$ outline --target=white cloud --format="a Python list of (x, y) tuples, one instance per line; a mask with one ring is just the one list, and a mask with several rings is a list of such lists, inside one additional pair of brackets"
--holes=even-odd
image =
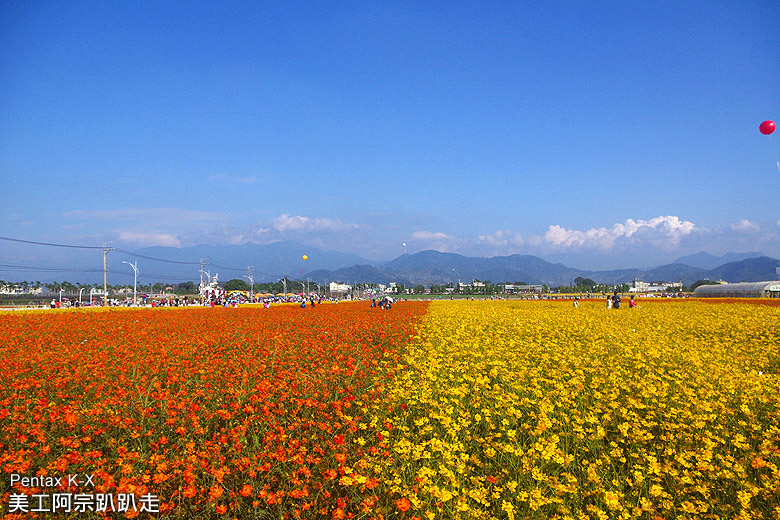
[(442, 239), (451, 240), (455, 238), (451, 236), (442, 232), (417, 231), (417, 232), (412, 233), (412, 238), (420, 240), (425, 240)]
[(741, 220), (741, 221), (730, 224), (730, 229), (735, 231), (748, 232), (756, 232), (760, 231), (760, 226), (746, 219)]
[(616, 223), (610, 228), (593, 228), (586, 230), (580, 230), (566, 229), (559, 225), (551, 225), (542, 238), (543, 242), (557, 249), (601, 249), (606, 250), (615, 247), (619, 242), (646, 243), (661, 245), (679, 244), (682, 237), (689, 235), (696, 230), (695, 224), (689, 221), (684, 221), (675, 216), (660, 216), (649, 220), (641, 220), (628, 219), (623, 223)]
[(616, 235), (605, 228), (593, 229), (583, 231), (566, 229), (558, 225), (550, 225), (543, 238), (545, 242), (554, 246), (558, 246), (564, 248), (569, 248), (582, 246), (591, 247), (598, 247), (607, 249), (613, 246)]
[(414, 244), (414, 249), (421, 250), (431, 249), (441, 252), (455, 252), (465, 245), (467, 241), (442, 232), (420, 231), (416, 231), (411, 234), (411, 240)]
[(283, 214), (278, 217), (271, 219), (271, 226), (277, 231), (281, 233), (293, 232), (298, 233), (327, 231), (332, 232), (358, 229), (360, 226), (356, 224), (345, 223), (338, 219), (333, 219), (321, 217), (312, 218), (298, 215)]
[(128, 243), (140, 245), (145, 247), (152, 246), (162, 246), (181, 247), (181, 244), (178, 238), (171, 234), (167, 233), (160, 233), (136, 231), (119, 231), (119, 240)]
[(524, 245), (525, 241), (521, 233), (508, 230), (500, 230), (491, 234), (478, 236), (478, 244), (490, 247), (505, 247), (509, 248), (514, 246), (518, 247)]

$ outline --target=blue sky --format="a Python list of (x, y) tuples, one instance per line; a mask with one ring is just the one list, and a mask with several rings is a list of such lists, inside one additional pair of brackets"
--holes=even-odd
[[(777, 165), (780, 135), (762, 136), (757, 127), (765, 119), (780, 120), (780, 5), (776, 2), (456, 2), (442, 3), (258, 2), (190, 5), (176, 2), (6, 2), (0, 4), (0, 236), (94, 246), (108, 241), (130, 250), (155, 245), (230, 244), (287, 240), (387, 260), (403, 252), (435, 249), (477, 256), (533, 254), (583, 268), (645, 267), (701, 250), (713, 253), (759, 251), (780, 258), (780, 172)], [(26, 259), (27, 249), (0, 244), (0, 258)]]

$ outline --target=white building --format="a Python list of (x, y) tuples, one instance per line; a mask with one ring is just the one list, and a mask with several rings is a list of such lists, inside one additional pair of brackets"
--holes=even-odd
[(342, 283), (334, 282), (330, 282), (329, 287), (329, 291), (331, 295), (342, 295), (347, 294), (351, 291), (352, 287), (351, 285)]
[(641, 293), (662, 292), (676, 292), (682, 290), (682, 282), (664, 282), (660, 281), (650, 282), (646, 282), (636, 279), (632, 282), (632, 287), (629, 288), (629, 292)]
[(541, 294), (543, 290), (543, 285), (531, 285), (509, 284), (504, 284), (504, 292), (512, 294), (531, 293), (536, 293)]
[(0, 286), (0, 294), (13, 295), (19, 295), (24, 294), (23, 287), (16, 285), (7, 284)]
[(458, 283), (458, 287), (461, 292), (465, 289), (472, 288), (484, 288), (486, 283), (474, 280), (472, 283), (468, 284), (460, 282)]

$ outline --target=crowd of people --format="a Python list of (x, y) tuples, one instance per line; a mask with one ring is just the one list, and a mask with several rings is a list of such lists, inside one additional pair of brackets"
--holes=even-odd
[[(180, 307), (189, 306), (226, 307), (237, 307), (241, 304), (253, 303), (262, 304), (265, 309), (274, 304), (289, 303), (297, 303), (302, 308), (314, 308), (324, 302), (336, 303), (340, 301), (336, 298), (326, 298), (322, 296), (314, 296), (302, 297), (298, 295), (291, 295), (286, 298), (279, 296), (251, 299), (243, 295), (229, 294), (212, 294), (203, 299), (173, 296), (167, 296), (160, 298), (153, 298), (143, 295), (138, 301), (138, 306), (157, 307)], [(65, 299), (61, 300), (52, 299), (48, 306), (53, 309), (80, 307), (93, 305), (102, 306), (102, 301), (97, 300), (93, 303)], [(380, 298), (371, 298), (371, 308), (379, 307), (388, 311), (399, 299), (386, 295)], [(607, 295), (606, 300), (607, 309), (621, 309), (623, 295), (616, 290), (613, 295)], [(134, 305), (133, 299), (115, 300), (109, 299), (107, 305), (111, 307), (129, 307)], [(637, 306), (635, 295), (631, 295), (628, 303), (629, 309)], [(575, 308), (579, 307), (580, 296), (573, 296), (573, 304)], [(42, 300), (37, 306), (42, 309), (48, 305)], [(487, 297), (481, 299), (506, 299), (498, 297)], [(478, 298), (468, 298), (473, 300)]]
[[(622, 298), (621, 294), (616, 290), (613, 295), (607, 295), (607, 309), (617, 309), (621, 308)], [(629, 301), (629, 308), (633, 308), (637, 306), (635, 298), (632, 294)]]
[(376, 299), (372, 299), (371, 306), (372, 308), (377, 307), (387, 310), (391, 309), (393, 304), (396, 303), (397, 300), (389, 296), (385, 296), (379, 300), (378, 303)]

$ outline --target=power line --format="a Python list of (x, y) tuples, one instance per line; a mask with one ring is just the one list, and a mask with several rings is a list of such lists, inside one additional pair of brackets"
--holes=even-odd
[[(212, 263), (208, 263), (208, 265), (221, 269), (244, 272), (245, 268), (241, 269), (222, 266)], [(264, 272), (257, 271), (253, 269), (253, 273), (255, 273), (274, 278), (282, 278), (283, 275), (264, 273)]]
[[(86, 249), (106, 250), (106, 246), (94, 246), (72, 245), (33, 241), (0, 236), (0, 240), (4, 240), (14, 242), (56, 247)], [(118, 248), (110, 248), (116, 251), (130, 256), (159, 262), (183, 265), (201, 265), (201, 262), (193, 262), (170, 260), (153, 257)], [(9, 269), (18, 268), (15, 270), (25, 270), (29, 271), (36, 270), (46, 271), (50, 272), (59, 270), (65, 272), (96, 272), (92, 270), (49, 268), (36, 268), (24, 269), (28, 266), (13, 266), (0, 264), (0, 267), (5, 267)], [(245, 268), (238, 268), (222, 266), (217, 264), (207, 263), (215, 268), (238, 272), (243, 272)], [(282, 275), (254, 271), (259, 274), (274, 278), (282, 278)], [(107, 271), (113, 274), (120, 274), (113, 271)], [(149, 276), (158, 276), (156, 275), (146, 275), (145, 278)], [(169, 277), (169, 279), (177, 279), (174, 277)]]
[(242, 272), (246, 269), (244, 268), (241, 269), (237, 268), (227, 267), (212, 263), (210, 263), (206, 264), (220, 269), (222, 269), (234, 271), (238, 271)]
[(0, 263), (0, 267), (4, 270), (27, 271), (63, 272), (102, 272), (102, 269), (98, 268), (90, 269), (83, 269), (73, 268), (75, 269), (36, 266), (24, 265), (6, 264)]
[[(83, 269), (57, 268), (34, 266), (24, 266), (8, 264), (0, 264), (0, 270), (8, 272), (37, 272), (60, 273), (70, 273), (74, 272), (87, 273), (101, 273), (103, 268)], [(193, 281), (194, 277), (186, 278), (175, 276), (164, 275), (152, 273), (146, 274), (139, 274), (138, 279), (155, 280), (178, 281), (186, 282)], [(112, 275), (125, 276), (131, 276), (130, 273), (109, 269), (107, 272)]]
[(97, 246), (87, 246), (73, 245), (59, 244), (43, 242), (32, 241), (5, 237), (0, 236), (0, 239), (3, 240), (15, 242), (24, 243), (57, 247), (71, 248), (88, 249), (103, 249), (103, 247)]
[(200, 265), (200, 262), (194, 262), (178, 261), (156, 258), (129, 251), (119, 248), (113, 248), (117, 251), (131, 256), (145, 259), (155, 261), (169, 263), (191, 265)]

